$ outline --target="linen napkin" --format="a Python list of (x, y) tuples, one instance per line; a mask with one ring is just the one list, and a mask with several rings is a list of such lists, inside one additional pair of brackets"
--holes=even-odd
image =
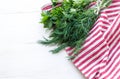
[[(92, 29), (89, 33), (88, 37), (86, 38), (85, 42), (82, 47), (82, 48), (79, 52), (75, 57), (74, 59), (71, 59), (72, 62), (75, 66), (86, 78), (87, 79), (120, 79), (120, 0), (113, 0), (111, 4), (108, 8), (105, 9), (100, 12), (100, 15), (98, 19), (94, 25)], [(73, 54), (74, 48), (67, 47), (66, 50), (67, 53), (70, 57)], [(51, 10), (52, 8), (51, 4), (46, 4), (48, 5), (43, 6), (42, 10)], [(61, 4), (57, 5), (60, 6), (60, 5)]]
[[(83, 46), (78, 55), (73, 59), (72, 60), (73, 63), (78, 69), (86, 78), (87, 79), (120, 79), (120, 0), (113, 0), (111, 5), (107, 8), (101, 11), (100, 16), (96, 22), (93, 28), (90, 32), (88, 37), (83, 45)], [(68, 55), (72, 55), (72, 51), (75, 49), (68, 47), (70, 48), (66, 48), (66, 53), (67, 51)]]

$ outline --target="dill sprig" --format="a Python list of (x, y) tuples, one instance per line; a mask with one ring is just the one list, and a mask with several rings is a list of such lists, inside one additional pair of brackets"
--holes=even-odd
[[(42, 18), (41, 23), (45, 24), (44, 25), (44, 28), (46, 28), (51, 31), (50, 36), (49, 34), (49, 39), (47, 39), (40, 41), (41, 44), (48, 45), (55, 45), (59, 46), (57, 48), (52, 50), (51, 52), (56, 53), (60, 52), (63, 49), (67, 47), (71, 47), (75, 48), (75, 51), (73, 52), (73, 56), (79, 53), (80, 48), (81, 50), (82, 45), (87, 37), (89, 32), (92, 28), (99, 15), (100, 10), (107, 7), (110, 4), (111, 0), (63, 0), (63, 3), (62, 1), (61, 6), (51, 9), (53, 10), (47, 11), (43, 11), (41, 15), (42, 15)], [(93, 2), (96, 2), (96, 6), (92, 8), (88, 8), (89, 4)], [(53, 7), (56, 6), (57, 0), (52, 0), (53, 6)]]

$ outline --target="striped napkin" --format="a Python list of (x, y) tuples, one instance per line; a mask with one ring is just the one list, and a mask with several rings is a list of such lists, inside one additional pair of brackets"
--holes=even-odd
[[(82, 48), (79, 52), (79, 53), (75, 58), (71, 60), (72, 62), (75, 66), (86, 78), (87, 79), (120, 79), (120, 45), (120, 0), (113, 0), (111, 5), (107, 8), (101, 11), (100, 15), (98, 19), (94, 25), (93, 29), (89, 32), (89, 35), (85, 41), (85, 42), (82, 47)], [(71, 56), (74, 50), (74, 48), (72, 48), (68, 47), (67, 49), (66, 47), (66, 51), (69, 56)], [(42, 9), (43, 10), (51, 10), (52, 6), (49, 3), (47, 7), (44, 6)]]
[[(86, 78), (87, 79), (120, 79), (120, 0), (113, 0), (111, 5), (108, 8), (101, 11), (100, 16), (96, 22), (93, 29), (90, 31), (89, 35), (84, 44), (78, 55), (72, 61), (73, 63), (78, 69)], [(74, 48), (66, 48), (66, 53), (67, 51), (68, 55), (72, 55), (72, 50), (73, 52)]]

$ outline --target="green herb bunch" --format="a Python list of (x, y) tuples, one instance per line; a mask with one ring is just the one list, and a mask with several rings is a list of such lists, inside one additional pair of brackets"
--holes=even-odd
[(93, 28), (92, 27), (97, 19), (98, 15), (99, 17), (99, 13), (102, 7), (103, 8), (104, 8), (110, 4), (111, 0), (100, 0), (101, 2), (102, 3), (98, 3), (95, 7), (91, 8), (89, 8), (90, 3), (98, 1), (96, 0), (63, 0), (63, 1), (59, 7), (55, 7), (57, 3), (57, 1), (56, 0), (52, 0), (53, 4), (53, 9), (49, 11), (43, 11), (41, 15), (42, 15), (42, 19), (41, 23), (45, 24), (44, 25), (44, 28), (46, 28), (51, 31), (48, 39), (45, 38), (45, 40), (39, 42), (42, 44), (47, 45), (55, 45), (59, 46), (55, 49), (50, 51), (53, 53), (57, 53), (63, 49), (67, 47), (70, 47), (75, 48), (74, 53), (74, 55), (78, 53), (81, 48), (81, 47), (85, 40), (88, 35), (89, 31)]

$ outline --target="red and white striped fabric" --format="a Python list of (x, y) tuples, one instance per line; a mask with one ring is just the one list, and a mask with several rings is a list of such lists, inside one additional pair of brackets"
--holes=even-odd
[[(101, 14), (94, 26), (92, 30), (90, 31), (89, 35), (84, 44), (78, 55), (73, 59), (72, 60), (73, 63), (78, 69), (86, 78), (87, 79), (120, 79), (120, 0), (113, 0), (111, 5), (107, 8), (102, 11), (101, 10)], [(71, 48), (67, 48), (66, 50), (68, 54), (68, 55), (72, 55), (72, 51), (75, 50)]]
[[(107, 8), (101, 11), (100, 17), (98, 19), (95, 24), (93, 28), (89, 33), (89, 35), (86, 40), (82, 48), (79, 53), (75, 58), (71, 60), (73, 63), (78, 69), (86, 78), (87, 79), (120, 79), (120, 45), (120, 0), (113, 0), (111, 5)], [(66, 51), (68, 55), (72, 55), (72, 51), (75, 49), (73, 48), (68, 47), (67, 49), (66, 47)], [(48, 4), (41, 9), (44, 10), (51, 10), (52, 8), (51, 4)], [(58, 6), (62, 5), (60, 4), (60, 2)]]

